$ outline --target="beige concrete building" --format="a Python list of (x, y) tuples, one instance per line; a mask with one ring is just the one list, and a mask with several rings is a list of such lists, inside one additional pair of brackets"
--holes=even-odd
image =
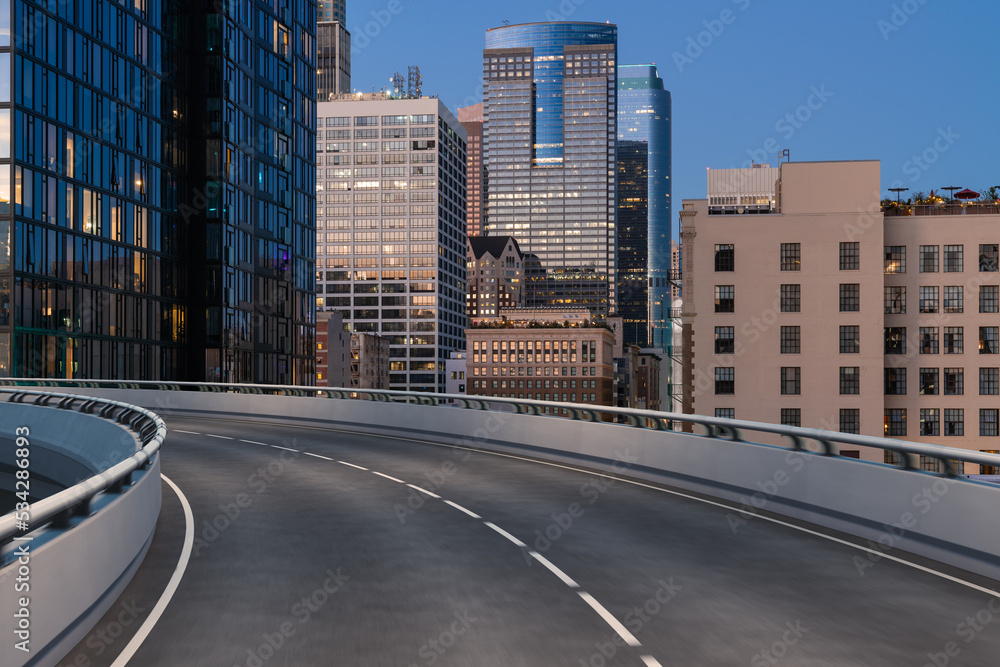
[[(684, 201), (681, 214), (683, 253), (683, 410), (699, 414), (828, 429), (987, 451), (1000, 450), (997, 419), (1000, 362), (997, 251), (1000, 240), (1000, 216), (995, 207), (911, 207), (886, 217), (880, 206), (879, 161), (784, 163), (780, 168), (753, 170), (709, 170), (708, 199)], [(864, 459), (882, 459), (881, 451), (858, 451)], [(924, 469), (937, 470), (938, 461), (922, 460)], [(965, 473), (996, 473), (969, 465)]]
[(554, 321), (547, 324), (513, 324), (475, 327), (466, 330), (468, 350), (467, 373), (469, 394), (604, 405), (613, 405), (614, 334), (603, 326), (590, 325), (566, 326)]

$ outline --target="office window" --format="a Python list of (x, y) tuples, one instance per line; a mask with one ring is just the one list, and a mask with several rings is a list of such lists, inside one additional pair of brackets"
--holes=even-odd
[(839, 393), (842, 395), (856, 395), (860, 393), (860, 376), (859, 367), (840, 367), (839, 378)]
[(919, 327), (920, 347), (920, 354), (939, 354), (939, 331), (937, 327)]
[(937, 395), (939, 392), (939, 368), (919, 368), (920, 382), (920, 387), (919, 391), (920, 395)]
[(715, 370), (715, 394), (720, 395), (730, 395), (734, 394), (734, 367), (717, 367)]
[(884, 368), (884, 393), (887, 395), (906, 395), (906, 368)]
[(906, 354), (906, 327), (886, 327), (884, 330), (884, 337), (885, 341), (884, 354)]
[(855, 325), (843, 325), (839, 327), (839, 349), (840, 353), (860, 353), (859, 326)]
[(1000, 368), (995, 367), (991, 368), (979, 368), (979, 395), (1000, 395)]
[(937, 245), (923, 245), (919, 247), (920, 260), (919, 273), (925, 273), (938, 272), (938, 265), (939, 259), (938, 254), (939, 250)]
[(735, 419), (735, 408), (715, 408), (715, 418), (731, 419)]
[(944, 286), (944, 305), (943, 312), (948, 313), (962, 313), (964, 309), (964, 303), (963, 290), (962, 286)]
[(944, 368), (944, 395), (964, 395), (964, 369), (959, 367), (953, 368)]
[[(998, 414), (1000, 410), (995, 408), (991, 409), (980, 409), (979, 424), (980, 422), (979, 433), (980, 436), (993, 437), (1000, 435), (998, 431)], [(997, 472), (986, 473), (981, 471), (981, 474), (997, 474)], [(1000, 453), (995, 450), (989, 453)]]
[(780, 370), (781, 384), (781, 395), (799, 395), (801, 388), (800, 380), (801, 376), (801, 367), (782, 367)]
[(906, 314), (906, 288), (903, 286), (887, 286), (884, 288), (885, 308), (885, 314)]
[(963, 354), (964, 350), (964, 327), (944, 327), (944, 354)]
[(715, 354), (730, 354), (734, 353), (734, 327), (730, 326), (724, 326), (720, 327), (715, 327)]
[(780, 352), (784, 354), (796, 354), (800, 352), (800, 326), (781, 326), (780, 331)]
[(943, 272), (963, 272), (963, 245), (945, 245), (943, 251)]
[(734, 244), (715, 244), (715, 272), (731, 272), (735, 270)]
[(781, 424), (786, 426), (801, 427), (801, 408), (781, 408)]
[(840, 284), (839, 289), (839, 298), (840, 312), (856, 312), (860, 310), (860, 284)]
[(964, 409), (959, 408), (955, 409), (944, 409), (944, 436), (964, 436)]
[(994, 326), (979, 327), (979, 354), (996, 354), (1000, 353), (1000, 327)]
[(839, 246), (840, 250), (839, 270), (857, 270), (860, 268), (859, 253), (859, 242), (840, 242)]
[(998, 244), (980, 244), (979, 249), (980, 254), (979, 261), (979, 272), (998, 272), (998, 260), (1000, 256)]
[(841, 408), (839, 412), (840, 432), (851, 434), (860, 434), (860, 410), (856, 408)]
[(801, 293), (799, 284), (782, 284), (780, 287), (780, 308), (781, 312), (800, 312), (800, 307)]
[(906, 408), (893, 408), (891, 409), (886, 409), (884, 415), (884, 436), (906, 436)]
[(884, 274), (898, 274), (905, 273), (905, 246), (884, 246)]
[(979, 295), (979, 313), (998, 313), (998, 293), (1000, 289), (997, 285), (981, 285)]
[(922, 408), (920, 411), (920, 436), (940, 436), (940, 411), (936, 408)]
[(921, 286), (919, 289), (919, 300), (920, 298), (919, 309), (919, 313), (937, 313), (939, 308), (939, 288), (936, 286)]
[(799, 243), (782, 243), (780, 246), (780, 271), (799, 271), (801, 263), (801, 251)]
[(717, 285), (715, 288), (715, 312), (720, 313), (734, 313), (734, 285)]

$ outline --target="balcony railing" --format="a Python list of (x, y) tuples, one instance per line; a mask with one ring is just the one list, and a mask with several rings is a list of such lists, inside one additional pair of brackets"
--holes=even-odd
[(1000, 214), (1000, 204), (996, 203), (990, 204), (973, 203), (965, 204), (956, 202), (930, 205), (924, 204), (911, 205), (903, 204), (898, 206), (894, 204), (882, 206), (882, 211), (886, 217), (946, 215), (957, 215)]

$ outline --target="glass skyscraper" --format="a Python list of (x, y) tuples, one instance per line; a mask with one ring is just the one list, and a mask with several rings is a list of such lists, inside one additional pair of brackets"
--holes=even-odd
[[(624, 170), (634, 175), (636, 167), (623, 164), (621, 153), (624, 142), (642, 142), (646, 144), (646, 220), (630, 220), (629, 242), (634, 246), (643, 242), (639, 234), (645, 235), (645, 256), (640, 259), (641, 248), (622, 252), (622, 261), (631, 263), (628, 273), (619, 271), (619, 287), (625, 292), (619, 294), (620, 309), (625, 318), (646, 308), (647, 333), (635, 342), (664, 350), (670, 350), (670, 310), (671, 222), (671, 97), (658, 74), (656, 65), (641, 65), (623, 65), (618, 68), (618, 108), (619, 174)], [(647, 266), (646, 285), (642, 287), (636, 279), (637, 262), (645, 260)], [(627, 160), (634, 160), (633, 152), (626, 153)], [(626, 337), (631, 333), (626, 325)], [(635, 206), (628, 209), (635, 214)]]
[(206, 380), (311, 384), (314, 380), (315, 3), (278, 0), (218, 3), (207, 0), (110, 2), (103, 0), (68, 0), (56, 3), (0, 0), (0, 375), (32, 377)]
[(648, 184), (648, 143), (641, 141), (619, 141), (617, 147), (618, 181), (617, 267), (618, 275), (618, 313), (622, 318), (624, 344), (648, 347), (649, 332), (648, 283), (648, 215), (649, 207)]
[(484, 103), (483, 144), (488, 184), (486, 234), (513, 235), (526, 255), (526, 298), (528, 307), (587, 307), (601, 317), (615, 310), (616, 294), (616, 93), (617, 26), (603, 23), (552, 22), (505, 26), (487, 30), (483, 59)]

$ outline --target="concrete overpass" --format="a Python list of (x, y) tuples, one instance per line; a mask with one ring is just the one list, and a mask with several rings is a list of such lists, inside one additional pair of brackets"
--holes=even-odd
[[(571, 419), (529, 413), (568, 406), (529, 401), (474, 401), (371, 391), (352, 399), (337, 391), (256, 387), (251, 394), (216, 391), (236, 387), (131, 385), (129, 390), (106, 384), (46, 389), (123, 400), (146, 407), (165, 421), (167, 440), (150, 461), (163, 473), (162, 502), (144, 560), (104, 601), (101, 613), (69, 622), (74, 639), (35, 664), (86, 665), (843, 665), (991, 665), (1000, 643), (996, 510), (1000, 489), (991, 485), (839, 457), (835, 451), (843, 444), (986, 462), (1000, 457), (888, 440), (706, 418), (610, 409), (630, 424), (599, 423), (600, 415), (577, 405)], [(35, 534), (91, 535), (94, 542), (116, 544), (127, 536), (102, 523), (100, 508), (61, 527), (42, 528)], [(66, 572), (95, 564), (51, 540), (52, 562)], [(157, 502), (137, 482), (107, 507)], [(42, 618), (71, 596), (65, 589), (33, 603), (32, 613)], [(0, 570), (0, 606), (11, 601), (14, 562)], [(701, 436), (661, 430), (678, 418), (697, 423)], [(780, 434), (791, 446), (754, 444)], [(85, 403), (66, 399), (63, 412)], [(36, 565), (33, 577), (52, 576)]]

